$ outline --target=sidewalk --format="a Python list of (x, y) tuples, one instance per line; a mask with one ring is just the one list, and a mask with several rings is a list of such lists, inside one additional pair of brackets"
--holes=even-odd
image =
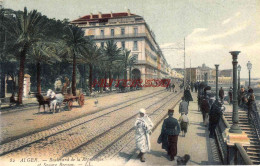
[[(221, 165), (221, 162), (219, 158), (216, 145), (215, 140), (208, 137), (209, 133), (207, 129), (202, 122), (202, 113), (198, 112), (197, 105), (197, 94), (192, 92), (194, 102), (190, 102), (189, 111), (188, 118), (189, 116), (190, 123), (186, 137), (179, 136), (178, 141), (178, 152), (177, 156), (182, 156), (189, 154), (191, 158), (187, 165)], [(161, 144), (157, 144), (157, 140), (161, 132), (162, 122), (154, 131), (151, 137), (151, 144), (152, 148), (151, 152), (145, 155), (146, 161), (145, 163), (141, 163), (137, 156), (139, 152), (135, 152), (135, 153), (126, 165), (128, 166), (135, 165), (177, 165), (177, 158), (176, 156), (174, 161), (169, 160), (165, 150), (161, 148)], [(174, 109), (174, 117), (178, 119), (180, 115), (178, 112), (179, 108), (179, 103)]]

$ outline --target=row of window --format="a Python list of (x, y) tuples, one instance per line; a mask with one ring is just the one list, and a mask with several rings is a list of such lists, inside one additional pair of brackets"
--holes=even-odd
[[(133, 46), (133, 51), (137, 51), (138, 49), (138, 41), (134, 41)], [(125, 49), (125, 41), (122, 41), (121, 44), (121, 48), (124, 49)], [(104, 48), (104, 42), (101, 42), (101, 48)]]
[[(114, 29), (110, 29), (110, 35), (113, 36), (115, 35), (115, 30)], [(121, 35), (125, 35), (125, 28), (121, 28)], [(137, 35), (138, 33), (138, 29), (136, 26), (134, 29), (134, 34)], [(104, 29), (101, 29), (100, 31), (100, 35), (103, 36), (104, 36), (105, 32), (104, 34)]]

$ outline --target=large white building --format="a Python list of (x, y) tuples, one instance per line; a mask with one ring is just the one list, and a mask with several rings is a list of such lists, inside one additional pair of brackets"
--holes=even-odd
[(130, 9), (127, 12), (102, 14), (103, 13), (93, 14), (87, 15), (73, 21), (70, 23), (81, 27), (85, 32), (85, 36), (92, 37), (98, 46), (103, 47), (105, 46), (106, 41), (113, 39), (117, 44), (118, 47), (124, 49), (131, 50), (131, 56), (135, 56), (137, 60), (136, 63), (132, 69), (132, 75), (140, 78), (143, 80), (148, 79), (167, 78), (171, 77), (171, 68), (168, 64), (157, 42), (156, 42), (154, 33), (150, 29), (148, 25), (142, 17), (138, 15), (130, 13)]

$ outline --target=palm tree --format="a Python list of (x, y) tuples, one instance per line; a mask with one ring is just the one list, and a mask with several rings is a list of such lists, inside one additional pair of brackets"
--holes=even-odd
[(130, 56), (131, 50), (124, 50), (122, 56), (123, 54), (124, 66), (124, 80), (128, 79), (127, 78), (127, 67), (131, 65), (132, 65), (133, 61), (133, 56)]
[(31, 60), (34, 62), (36, 62), (37, 76), (36, 74), (37, 80), (37, 91), (40, 95), (41, 93), (41, 65), (43, 62), (48, 63), (52, 63), (56, 61), (61, 61), (61, 59), (58, 55), (57, 51), (53, 45), (52, 43), (52, 46), (50, 45), (51, 43), (35, 43), (34, 45), (33, 43), (31, 50), (30, 49)]
[(89, 87), (90, 93), (92, 93), (93, 77), (93, 67), (94, 65), (98, 65), (98, 63), (102, 58), (102, 56), (101, 49), (96, 46), (96, 44), (92, 43), (94, 42), (89, 40), (89, 44), (87, 45), (87, 49), (85, 54), (83, 56), (83, 61), (89, 65)]
[(104, 49), (104, 54), (106, 57), (106, 61), (108, 61), (108, 67), (109, 77), (110, 91), (112, 91), (112, 68), (113, 62), (114, 62), (120, 58), (121, 49), (117, 47), (116, 43), (112, 40), (108, 40), (110, 41), (106, 42), (106, 45)]
[(76, 72), (77, 58), (81, 58), (81, 60), (83, 56), (86, 51), (88, 42), (85, 38), (84, 36), (84, 32), (79, 28), (75, 26), (69, 25), (65, 27), (64, 30), (65, 35), (63, 37), (63, 44), (64, 48), (61, 48), (73, 59), (73, 63), (72, 82), (72, 92), (75, 97), (76, 94)]
[(10, 36), (10, 37), (14, 39), (15, 41), (14, 45), (16, 49), (19, 48), (19, 58), (20, 62), (19, 67), (19, 77), (18, 82), (19, 86), (18, 97), (18, 104), (22, 104), (23, 89), (24, 75), (24, 71), (26, 59), (27, 54), (33, 44), (38, 42), (44, 39), (44, 33), (48, 24), (46, 23), (46, 19), (42, 19), (44, 18), (40, 13), (35, 10), (32, 11), (28, 13), (26, 7), (25, 7), (23, 12), (15, 12), (14, 11), (15, 17), (8, 18), (8, 21), (4, 22), (3, 27), (4, 25), (5, 29)]

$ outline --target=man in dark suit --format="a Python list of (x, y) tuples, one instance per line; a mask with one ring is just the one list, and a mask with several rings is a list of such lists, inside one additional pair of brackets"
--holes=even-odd
[(180, 132), (180, 127), (177, 119), (173, 118), (173, 114), (174, 110), (173, 109), (169, 109), (168, 111), (168, 115), (169, 117), (165, 119), (163, 123), (160, 137), (158, 139), (158, 143), (162, 143), (162, 148), (165, 149), (170, 157), (171, 162), (177, 154), (177, 148), (178, 136)]

